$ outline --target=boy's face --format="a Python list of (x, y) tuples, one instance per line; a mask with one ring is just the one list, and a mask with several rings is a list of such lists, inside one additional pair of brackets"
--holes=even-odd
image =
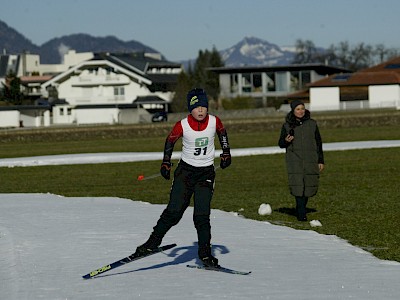
[(198, 106), (191, 111), (191, 115), (198, 121), (200, 121), (204, 120), (207, 115), (208, 109), (206, 107)]

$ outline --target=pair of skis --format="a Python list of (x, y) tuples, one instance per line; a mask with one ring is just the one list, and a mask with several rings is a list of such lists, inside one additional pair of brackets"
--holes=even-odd
[[(85, 279), (89, 279), (126, 264), (145, 257), (158, 253), (168, 250), (176, 246), (176, 244), (168, 244), (170, 245), (161, 246), (145, 254), (137, 255), (135, 253), (131, 255), (97, 269), (92, 271), (86, 275), (82, 276)], [(244, 272), (230, 269), (219, 266), (217, 267), (213, 267), (193, 265), (188, 265), (186, 267), (206, 270), (222, 272), (232, 274), (243, 275), (247, 275), (252, 272)]]

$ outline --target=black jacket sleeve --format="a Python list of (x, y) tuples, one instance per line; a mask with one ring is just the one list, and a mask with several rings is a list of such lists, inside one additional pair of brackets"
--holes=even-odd
[(163, 157), (163, 161), (169, 161), (170, 163), (175, 143), (171, 141), (167, 138), (165, 142), (164, 149), (163, 153), (164, 153)]
[(227, 133), (225, 129), (221, 130), (223, 131), (217, 132), (217, 133), (221, 147), (222, 150), (224, 154), (230, 154), (230, 147), (228, 139), (228, 137)]
[(322, 145), (322, 139), (319, 130), (318, 126), (317, 125), (315, 132), (315, 136), (317, 147), (318, 159), (318, 163), (323, 164), (324, 164), (324, 155)]
[(288, 134), (286, 129), (284, 124), (281, 129), (280, 137), (278, 143), (279, 147), (282, 148), (286, 148), (289, 146), (289, 142), (288, 144), (285, 139)]

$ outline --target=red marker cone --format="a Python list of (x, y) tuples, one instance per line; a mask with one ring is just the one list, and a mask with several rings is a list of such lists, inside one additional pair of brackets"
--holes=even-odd
[(144, 175), (139, 175), (137, 179), (138, 181), (142, 181), (144, 179)]

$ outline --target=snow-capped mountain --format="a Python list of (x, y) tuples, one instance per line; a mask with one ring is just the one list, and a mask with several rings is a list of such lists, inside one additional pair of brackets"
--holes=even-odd
[(287, 65), (292, 63), (295, 53), (295, 47), (280, 47), (267, 41), (254, 37), (245, 37), (244, 39), (235, 45), (227, 49), (219, 51), (224, 62), (225, 62), (225, 66), (266, 65), (276, 66), (277, 65)]
[[(134, 40), (126, 42), (112, 36), (102, 37), (95, 37), (85, 34), (75, 34), (52, 39), (40, 46), (35, 45), (28, 39), (0, 20), (0, 49), (10, 54), (22, 53), (26, 51), (39, 54), (41, 58), (41, 63), (60, 63), (61, 59), (60, 48), (69, 48), (81, 52), (91, 51), (92, 52), (115, 52), (144, 51), (159, 52), (148, 46)], [(280, 46), (255, 37), (246, 37), (233, 46), (224, 50), (218, 50), (226, 66), (236, 66), (269, 65), (273, 66), (280, 65), (287, 65), (292, 63), (296, 48), (292, 46), (288, 47)], [(196, 57), (192, 59), (179, 61), (186, 67), (196, 61)]]

